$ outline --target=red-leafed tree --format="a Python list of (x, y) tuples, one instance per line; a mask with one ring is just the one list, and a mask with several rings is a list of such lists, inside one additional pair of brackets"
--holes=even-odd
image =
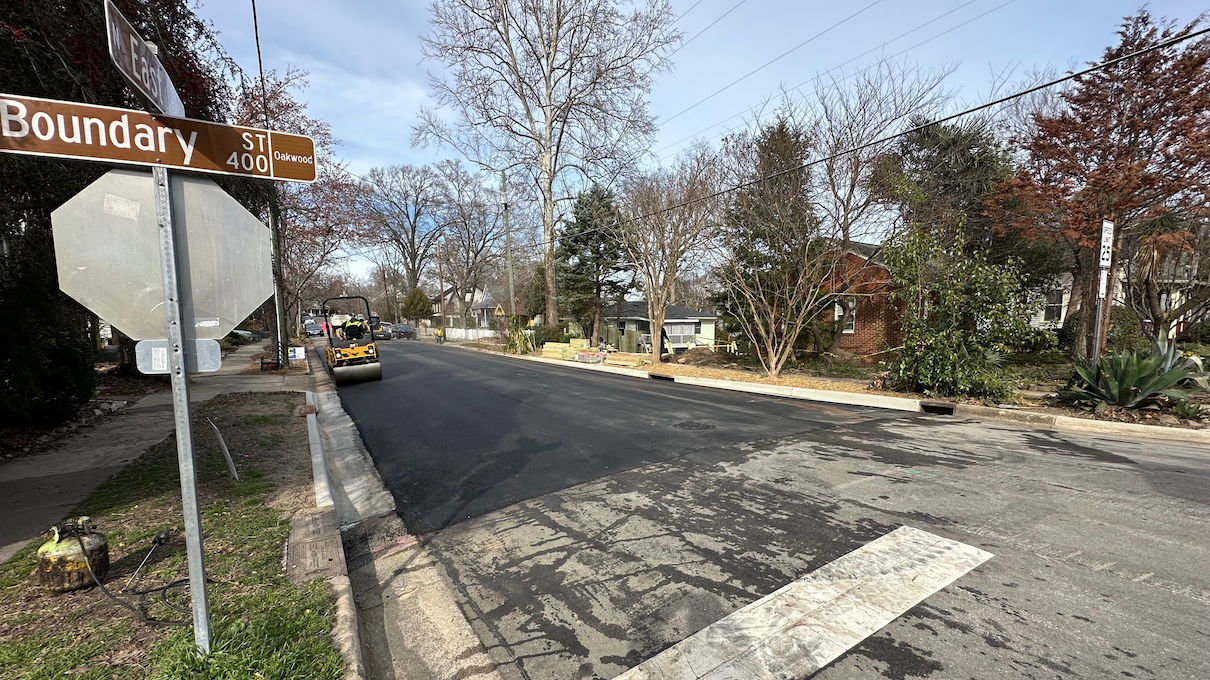
[[(1026, 153), (1022, 172), (1002, 187), (993, 206), (1003, 227), (1019, 229), (1028, 237), (1062, 242), (1071, 250), (1074, 285), (1070, 309), (1082, 308), (1074, 348), (1076, 358), (1092, 354), (1093, 308), (1098, 291), (1100, 230), (1103, 219), (1115, 222), (1115, 254), (1109, 280), (1128, 274), (1127, 295), (1132, 305), (1152, 321), (1156, 332), (1167, 332), (1171, 323), (1210, 299), (1210, 287), (1188, 279), (1188, 267), (1182, 267), (1183, 285), (1176, 295), (1164, 295), (1165, 287), (1171, 288), (1175, 262), (1196, 262), (1194, 249), (1207, 241), (1199, 236), (1210, 213), (1210, 40), (1203, 38), (1152, 50), (1075, 79), (1073, 87), (1061, 94), (1065, 106), (1056, 114), (1035, 114), (1033, 131), (1019, 142)], [(1142, 10), (1122, 22), (1119, 44), (1105, 51), (1103, 62), (1129, 55), (1195, 31), (1197, 20), (1181, 29)], [(1101, 323), (1107, 319), (1110, 306), (1105, 304)]]
[[(321, 272), (339, 264), (348, 245), (353, 241), (365, 219), (359, 184), (333, 156), (332, 149), (336, 142), (329, 124), (308, 115), (306, 104), (301, 95), (307, 87), (306, 72), (292, 68), (283, 75), (271, 70), (264, 73), (264, 81), (249, 78), (242, 83), (235, 116), (237, 124), (261, 127), (309, 136), (315, 141), (317, 178), (312, 184), (277, 182), (277, 205), (282, 251), (282, 287), (287, 317), (293, 319), (296, 331), (309, 298), (318, 298), (319, 294), (311, 284)], [(254, 209), (266, 220), (269, 202), (267, 194), (264, 201)]]

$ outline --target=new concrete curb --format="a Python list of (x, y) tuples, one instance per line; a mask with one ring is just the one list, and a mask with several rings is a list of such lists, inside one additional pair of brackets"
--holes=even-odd
[(533, 356), (507, 354), (463, 345), (453, 344), (451, 346), (462, 350), (478, 352), (511, 359), (516, 359), (594, 371), (647, 379), (651, 377), (649, 372), (640, 370), (570, 361), (559, 360)]
[[(346, 568), (338, 575), (327, 579), (336, 597), (336, 621), (331, 634), (346, 665), (345, 680), (364, 680), (366, 676), (363, 659), (356, 607), (352, 587)], [(319, 432), (316, 410), (318, 406), (313, 391), (306, 391), (306, 403), (314, 408), (306, 416), (309, 442), (311, 450), (316, 507), (333, 507), (332, 491), (326, 457)], [(325, 527), (325, 533), (329, 532), (340, 540), (338, 526)]]
[(684, 376), (673, 376), (631, 369), (519, 355), (510, 355), (466, 346), (452, 345), (460, 349), (485, 353), (512, 359), (517, 359), (588, 370), (649, 379), (663, 379), (682, 384), (774, 396), (839, 404), (863, 406), (917, 412), (922, 410), (920, 400), (886, 396), (813, 389)]
[(1022, 424), (1040, 428), (1096, 435), (1171, 440), (1192, 443), (1210, 443), (1210, 431), (1095, 420), (1017, 410), (962, 404), (955, 404), (954, 416), (990, 421)]
[[(633, 377), (670, 379), (676, 383), (788, 398), (916, 412), (924, 411), (921, 400), (888, 396), (812, 389), (683, 376), (665, 376), (649, 372), (535, 357), (511, 355), (460, 345), (451, 345), (460, 349), (485, 353), (512, 359), (520, 359), (567, 367), (626, 375)], [(1210, 444), (1210, 431), (1094, 420), (1026, 411), (953, 403), (953, 415), (962, 418), (1021, 424), (1051, 430), (1105, 436), (1156, 439)]]

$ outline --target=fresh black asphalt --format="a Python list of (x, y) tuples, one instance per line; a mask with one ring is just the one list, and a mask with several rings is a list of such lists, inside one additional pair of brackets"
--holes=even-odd
[(808, 433), (859, 420), (898, 418), (908, 414), (858, 407), (834, 406), (683, 386), (668, 381), (648, 380), (528, 362), (415, 341), (380, 342), (384, 380), (340, 388), (341, 400), (356, 423), (412, 534), (423, 534), (529, 499), (636, 467), (741, 443)]
[(990, 551), (995, 557), (919, 604), (812, 677), (831, 680), (861, 677), (997, 678), (1210, 677), (1206, 646), (1210, 596), (1203, 573), (1210, 559), (1210, 447), (1109, 439), (925, 415), (777, 399), (605, 374), (415, 342), (382, 343), (385, 380), (339, 390), (413, 534), (420, 533), (455, 585), (459, 602), (495, 665), (505, 676), (534, 680), (613, 677), (732, 612), (904, 523)]

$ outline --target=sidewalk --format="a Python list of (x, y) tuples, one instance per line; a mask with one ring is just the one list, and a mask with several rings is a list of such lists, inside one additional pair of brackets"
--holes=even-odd
[[(0, 562), (5, 561), (52, 524), (62, 519), (111, 475), (174, 431), (171, 392), (166, 389), (146, 396), (118, 414), (94, 427), (63, 439), (54, 450), (0, 464), (0, 514), (5, 520), (0, 525)], [(193, 376), (190, 386), (192, 403), (202, 403), (222, 393), (245, 391), (304, 391), (312, 388), (312, 375), (279, 373), (244, 374), (252, 364), (251, 356), (263, 350), (259, 344), (244, 345), (224, 358), (222, 369), (214, 373)], [(196, 432), (194, 436), (207, 436), (206, 432)]]

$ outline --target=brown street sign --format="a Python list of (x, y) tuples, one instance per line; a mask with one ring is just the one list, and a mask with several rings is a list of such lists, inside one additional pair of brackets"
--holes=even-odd
[(110, 56), (119, 70), (135, 89), (145, 96), (164, 114), (176, 117), (185, 117), (184, 107), (175, 88), (157, 56), (111, 1), (106, 0), (105, 5), (106, 24)]
[(306, 136), (155, 114), (140, 111), (13, 95), (0, 93), (0, 152), (8, 152), (135, 165), (161, 166), (199, 172), (258, 177), (289, 181), (313, 182), (316, 177), (314, 141)]

